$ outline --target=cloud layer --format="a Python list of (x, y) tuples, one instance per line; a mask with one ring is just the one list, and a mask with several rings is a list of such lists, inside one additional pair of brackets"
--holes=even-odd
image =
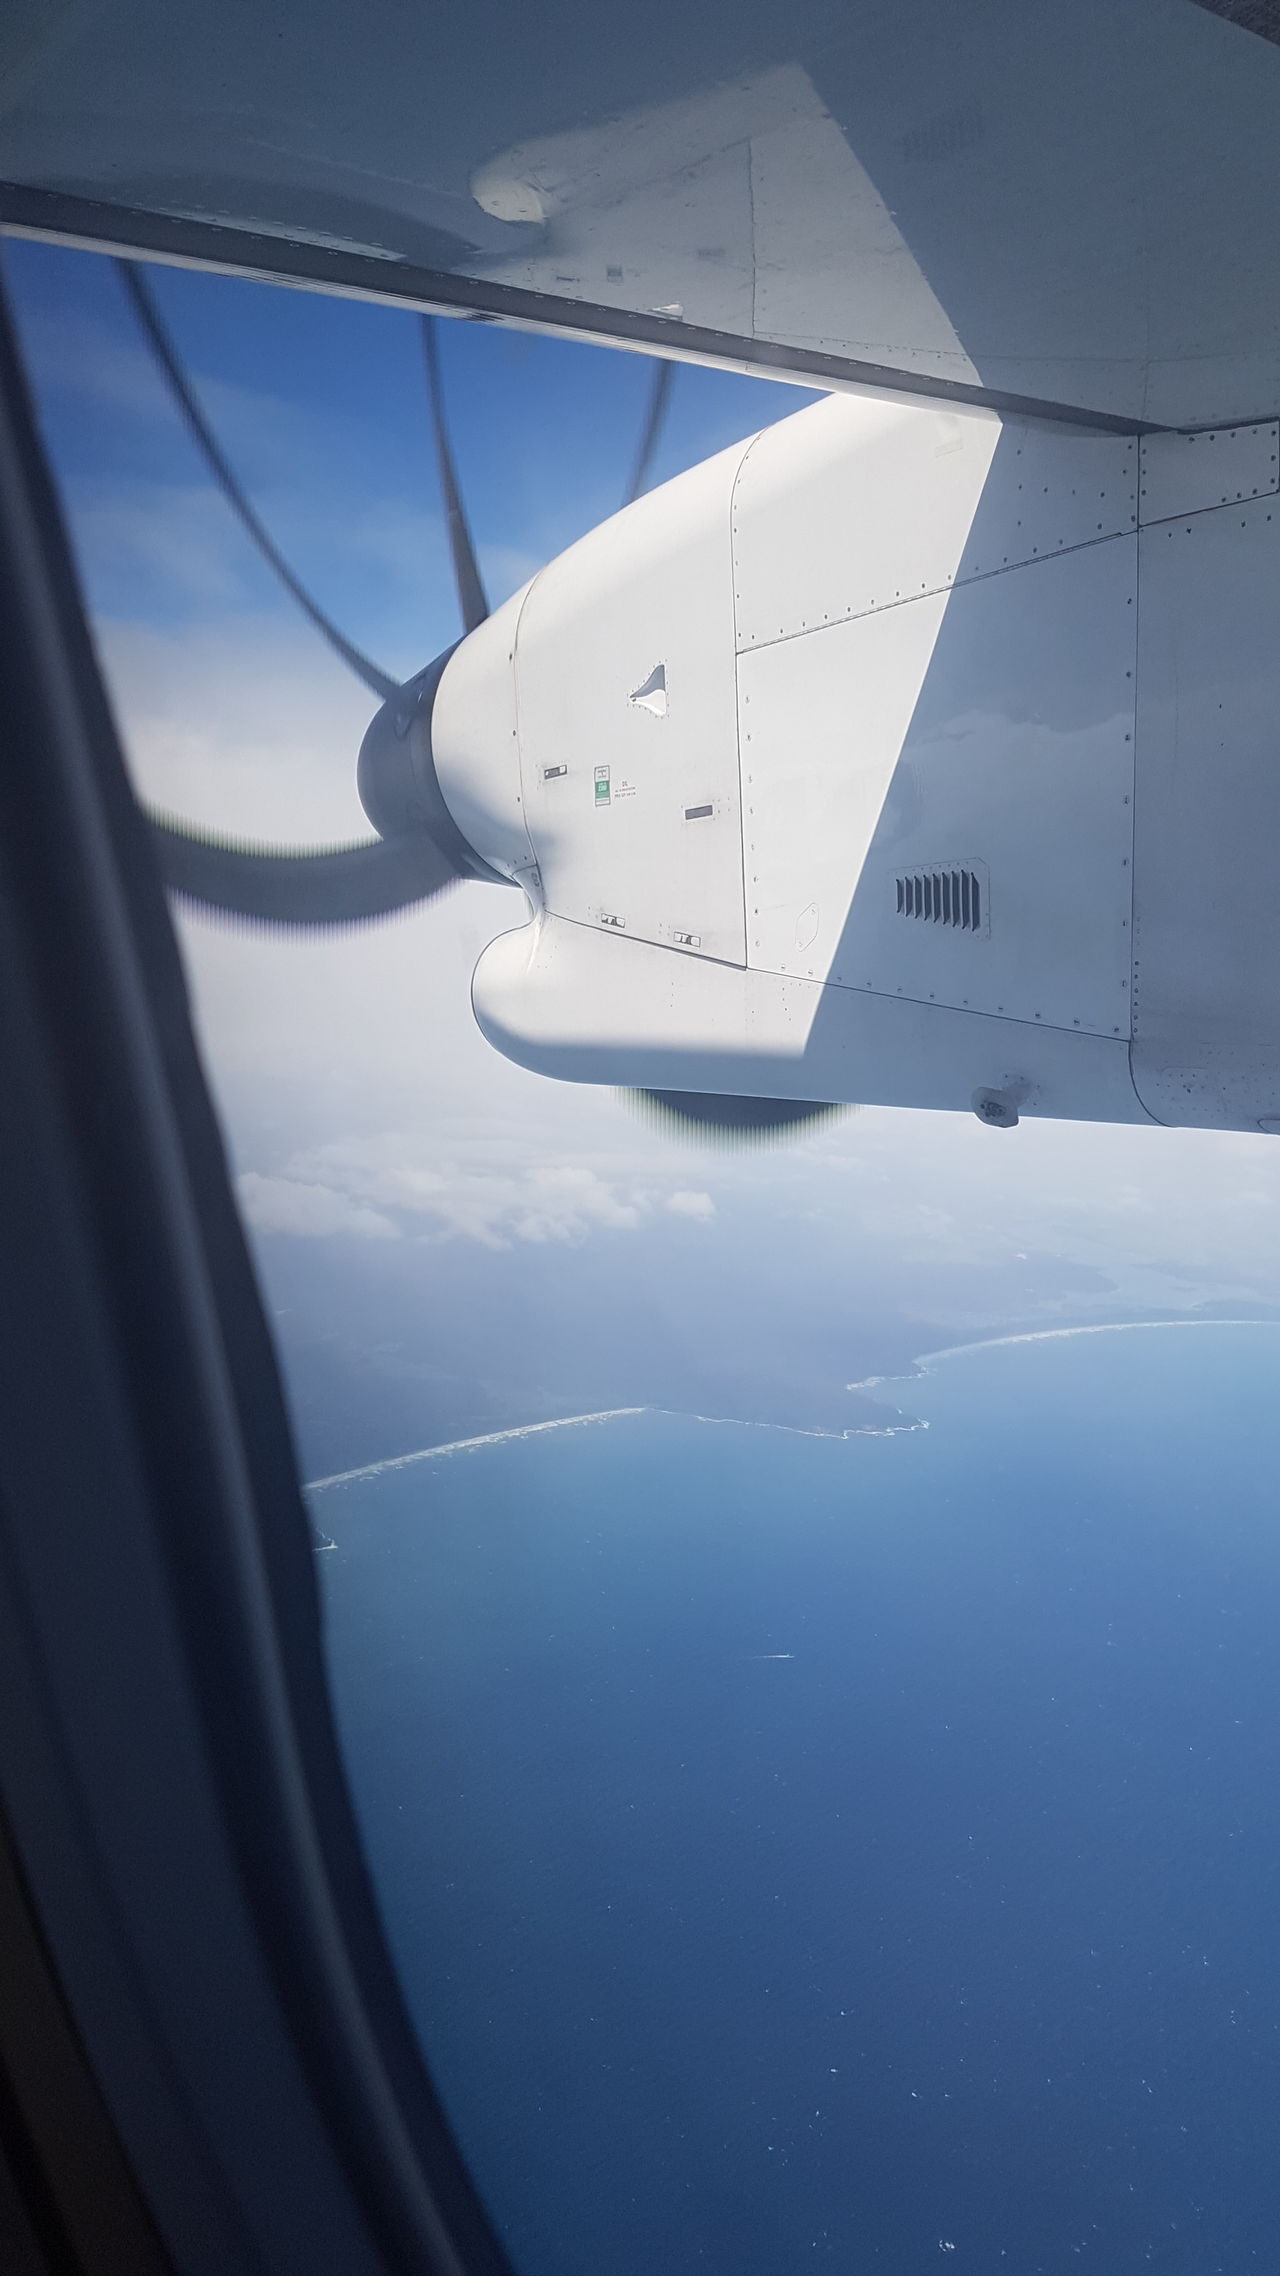
[(534, 1160), (504, 1170), (480, 1160), (441, 1156), (426, 1137), (389, 1134), (371, 1140), (336, 1142), (293, 1155), (282, 1175), (243, 1171), (237, 1183), (247, 1218), (258, 1231), (308, 1238), (343, 1236), (379, 1240), (401, 1236), (434, 1239), (462, 1237), (498, 1251), (517, 1243), (582, 1242), (592, 1231), (634, 1232), (659, 1209), (689, 1222), (709, 1223), (717, 1213), (710, 1193), (677, 1187), (667, 1190), (611, 1177), (583, 1162)]

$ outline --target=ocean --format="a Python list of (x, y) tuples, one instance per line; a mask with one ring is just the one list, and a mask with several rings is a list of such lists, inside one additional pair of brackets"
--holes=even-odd
[(878, 1388), (887, 1432), (844, 1439), (634, 1410), (363, 1472), (314, 1492), (341, 1737), (389, 1934), (428, 2059), (488, 2203), (523, 2276), (785, 2276), (815, 2267), (888, 2276), (1074, 2276), (1083, 2269), (1236, 2276), (1280, 2259), (1280, 1508), (1280, 1327), (1224, 1324), (1088, 1331), (968, 1347)]

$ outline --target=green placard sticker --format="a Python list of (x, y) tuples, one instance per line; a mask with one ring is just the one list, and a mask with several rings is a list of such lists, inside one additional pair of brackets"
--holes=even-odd
[(594, 768), (594, 787), (595, 803), (599, 805), (608, 804), (611, 798), (610, 771), (608, 765)]

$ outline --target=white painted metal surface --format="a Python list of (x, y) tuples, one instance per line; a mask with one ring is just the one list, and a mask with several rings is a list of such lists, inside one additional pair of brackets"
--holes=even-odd
[(987, 1088), (1014, 1096), (1021, 1113), (1127, 1123), (1149, 1119), (1134, 1093), (1124, 1041), (884, 998), (670, 954), (657, 947), (620, 936), (606, 941), (589, 929), (546, 916), (497, 939), (483, 952), (473, 979), (473, 1004), (481, 1029), (497, 1050), (540, 1073), (579, 1081), (971, 1111), (975, 1092)]
[[(851, 904), (877, 832), (888, 840), (909, 812), (914, 788), (909, 769), (898, 767), (946, 608), (945, 596), (934, 597), (764, 648), (739, 658), (744, 854), (748, 916), (748, 960), (754, 968), (821, 982), (837, 973)], [(885, 934), (893, 903), (885, 902)]]
[(1242, 1128), (1271, 1124), (1280, 1113), (1280, 581), (1280, 503), (1271, 499), (1197, 514), (1142, 534), (1135, 863), (1135, 1084), (1151, 1114), (1170, 1123)]
[[(854, 988), (1118, 1037), (1129, 1034), (1136, 537), (1111, 539), (740, 657), (750, 964)], [(983, 922), (971, 929), (934, 914), (899, 913), (897, 880), (933, 871), (980, 874)]]
[(745, 953), (730, 538), (730, 495), (743, 446), (737, 446), (628, 508), (549, 565), (529, 588), (515, 645), (521, 781), (546, 905), (561, 916), (709, 956), (742, 963)]
[[(868, 343), (862, 352), (875, 356), (867, 335), (872, 329), (899, 342), (904, 373), (925, 372), (964, 384), (977, 382), (978, 371), (903, 234), (897, 218), (834, 117), (828, 113), (807, 74), (793, 65), (769, 77), (786, 80), (796, 89), (790, 116), (753, 135), (749, 147), (749, 204), (742, 218), (743, 269), (753, 282), (752, 327), (766, 336), (830, 351), (840, 341), (858, 339)], [(797, 221), (807, 214), (805, 263), (795, 261)], [(874, 292), (875, 325), (867, 326)]]
[(1276, 493), (1280, 486), (1280, 423), (1274, 420), (1263, 424), (1185, 434), (1164, 433), (1143, 436), (1140, 447), (1140, 520), (1143, 525)]
[[(745, 335), (758, 331), (825, 349), (867, 335), (867, 274), (874, 275), (874, 323), (902, 346), (906, 366), (972, 384), (979, 376), (880, 193), (804, 69), (790, 61), (765, 72), (731, 78), (698, 94), (511, 147), (480, 166), (471, 178), (472, 196), (495, 221), (538, 225), (542, 234), (523, 257), (502, 262), (502, 277), (546, 291), (549, 267), (557, 285), (591, 286), (607, 305), (643, 303), (657, 311)], [(805, 258), (796, 261), (797, 226), (805, 227)]]
[(734, 490), (734, 572), (738, 646), (748, 649), (910, 600), (1132, 529), (1137, 519), (1137, 447), (1134, 439), (998, 419), (993, 413), (900, 398), (842, 395), (760, 434), (746, 455)]
[(846, 398), (811, 409), (648, 497), (574, 547), (460, 650), (444, 675), (433, 732), (445, 794), (476, 849), (526, 880), (538, 921), (489, 949), (476, 973), (476, 1016), (500, 1049), (545, 1072), (588, 1081), (963, 1108), (992, 1093), (1017, 1113), (1280, 1129), (1280, 494), (1206, 505), (1205, 466), (1222, 489), (1271, 478), (1275, 425), (1212, 447), (1147, 454), (1147, 503), (1188, 509), (1139, 529), (1135, 446), (971, 413)]
[[(0, 136), (4, 180), (245, 229), (287, 270), (330, 252), (361, 261), (364, 290), (414, 297), (441, 268), (543, 296), (510, 312), (551, 326), (614, 309), (624, 338), (658, 311), (669, 347), (700, 350), (687, 326), (713, 327), (747, 358), (781, 341), (802, 373), (808, 349), (933, 377), (1185, 429), (1275, 416), (1280, 385), (1280, 57), (1268, 8), (1233, 9), (1234, 23), (1186, 0), (980, 0), (844, 7), (814, 0), (702, 0), (697, 8), (660, 1), (623, 30), (585, 0), (547, 11), (498, 0), (483, 8), (374, 7), (353, 0), (210, 7), (207, 0), (10, 1)], [(135, 213), (120, 213), (126, 243), (154, 242)]]
[(511, 876), (526, 875), (536, 864), (527, 832), (519, 768), (513, 660), (517, 625), (530, 588), (526, 585), (458, 646), (446, 666), (436, 693), (431, 720), (432, 752), (442, 791), (463, 835), (491, 866)]

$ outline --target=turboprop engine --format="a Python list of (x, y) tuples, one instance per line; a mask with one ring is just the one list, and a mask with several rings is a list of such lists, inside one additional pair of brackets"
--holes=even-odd
[(795, 415), (642, 498), (553, 561), (453, 652), (421, 729), (452, 820), (484, 865), (524, 886), (531, 914), (483, 952), (472, 984), (476, 1018), (495, 1048), (547, 1076), (655, 1089), (969, 1109), (999, 1127), (1023, 1114), (1280, 1129), (1280, 961), (1274, 953), (1280, 771), (1273, 756), (1279, 685), (1280, 524), (1276, 423), (1194, 436), (1114, 434), (920, 401), (840, 395)]
[[(682, 1095), (738, 1124), (793, 1118), (782, 1102), (848, 1101), (973, 1110), (999, 1128), (1023, 1114), (1280, 1130), (1280, 961), (1274, 953), (1280, 771), (1273, 756), (1280, 699), (1280, 454), (1276, 421), (1213, 432), (1132, 434), (871, 392), (841, 394), (783, 421), (625, 507), (490, 615), (446, 432), (434, 324), (424, 319), (426, 369), (464, 639), (402, 687), (329, 624), (270, 543), (209, 429), (143, 280), (128, 268), (125, 282), (184, 417), (241, 523), (334, 648), (384, 700), (359, 754), (359, 793), (378, 836), (354, 846), (290, 852), (213, 840), (153, 816), (155, 844), (170, 887), (228, 914), (271, 924), (342, 924), (384, 914), (474, 877), (522, 886), (529, 914), (483, 952), (472, 983), (476, 1018), (497, 1049), (548, 1076)], [(659, 424), (666, 383), (660, 368), (645, 453)]]

